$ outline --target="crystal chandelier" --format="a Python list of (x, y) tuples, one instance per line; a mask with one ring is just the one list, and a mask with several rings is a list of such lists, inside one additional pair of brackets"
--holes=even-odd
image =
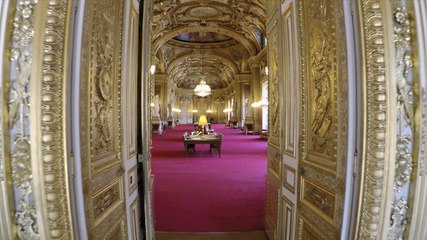
[(194, 90), (195, 94), (198, 96), (203, 97), (207, 96), (211, 94), (211, 89), (209, 85), (208, 86), (205, 80), (203, 75), (201, 82), (200, 80), (200, 84), (198, 84)]

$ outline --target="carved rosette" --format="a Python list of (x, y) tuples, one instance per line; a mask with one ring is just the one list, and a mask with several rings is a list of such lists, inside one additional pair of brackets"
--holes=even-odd
[(11, 64), (10, 89), (8, 114), (9, 120), (10, 144), (10, 155), (12, 170), (12, 183), (15, 193), (15, 207), (16, 211), (15, 216), (16, 220), (17, 234), (20, 239), (40, 239), (38, 225), (36, 218), (36, 210), (33, 192), (34, 187), (33, 182), (32, 171), (30, 137), (30, 76), (32, 61), (32, 44), (34, 33), (34, 17), (33, 13), (37, 2), (36, 0), (29, 0), (27, 1), (17, 1), (14, 16), (12, 38), (12, 47), (10, 55)]
[(363, 158), (364, 164), (364, 175), (361, 183), (364, 190), (361, 194), (360, 207), (360, 222), (357, 239), (377, 239), (382, 223), (382, 218), (385, 206), (384, 205), (383, 198), (387, 163), (386, 162), (386, 140), (390, 137), (387, 128), (389, 124), (387, 103), (389, 98), (387, 90), (385, 54), (385, 36), (383, 7), (380, 0), (365, 0), (359, 2), (359, 11), (362, 36), (361, 42), (365, 47), (362, 53), (364, 61), (361, 66), (366, 66), (362, 78), (367, 90), (365, 94), (366, 101), (365, 105), (366, 109), (366, 125), (364, 131), (364, 141), (366, 145)]
[(395, 173), (394, 184), (394, 193), (390, 221), (390, 225), (388, 231), (388, 239), (402, 239), (406, 225), (408, 197), (408, 191), (400, 191), (407, 188), (408, 190), (413, 169), (413, 161), (414, 129), (415, 125), (414, 112), (414, 83), (412, 79), (412, 74), (413, 68), (412, 59), (410, 21), (406, 9), (401, 7), (401, 3), (392, 2), (393, 14), (393, 26), (394, 34), (396, 75), (397, 87), (397, 117), (396, 132), (397, 132)]

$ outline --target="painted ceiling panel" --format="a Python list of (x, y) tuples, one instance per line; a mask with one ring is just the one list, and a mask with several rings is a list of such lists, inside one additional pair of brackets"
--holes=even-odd
[(234, 81), (237, 74), (248, 73), (248, 59), (261, 51), (263, 47), (262, 39), (265, 32), (265, 9), (262, 0), (155, 0), (154, 5), (154, 11), (152, 19), (152, 37), (154, 41), (154, 50), (156, 58), (159, 59), (160, 72), (167, 75), (168, 81), (172, 81), (177, 88), (193, 90), (201, 78), (206, 78), (206, 82), (214, 89), (225, 89)]

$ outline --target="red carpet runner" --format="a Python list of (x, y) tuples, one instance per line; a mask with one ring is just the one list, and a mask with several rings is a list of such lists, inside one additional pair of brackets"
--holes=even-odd
[(215, 131), (223, 133), (222, 154), (221, 159), (216, 155), (210, 156), (208, 145), (196, 145), (196, 152), (185, 157), (183, 141), (183, 132), (192, 130), (192, 125), (180, 125), (173, 129), (168, 129), (161, 135), (153, 135), (152, 166), (154, 177), (154, 214), (156, 222), (155, 231), (207, 232), (247, 231), (264, 229), (263, 224), (265, 189), (265, 179), (267, 163), (267, 142), (256, 135), (245, 135), (236, 129), (227, 129), (222, 125), (213, 125)]

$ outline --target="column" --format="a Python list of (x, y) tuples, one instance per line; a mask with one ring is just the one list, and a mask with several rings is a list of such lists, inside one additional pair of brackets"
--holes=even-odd
[(240, 79), (236, 79), (235, 92), (235, 98), (236, 108), (236, 112), (235, 112), (239, 126), (242, 127), (242, 105), (243, 107), (242, 98), (242, 86), (241, 81), (238, 80)]
[[(251, 73), (252, 75), (251, 90), (253, 98), (253, 103), (259, 103), (262, 99), (261, 79), (260, 68), (260, 64), (257, 62), (251, 64)], [(253, 112), (254, 126), (254, 132), (256, 133), (260, 133), (262, 128), (262, 114), (261, 107), (253, 107), (251, 106)]]

